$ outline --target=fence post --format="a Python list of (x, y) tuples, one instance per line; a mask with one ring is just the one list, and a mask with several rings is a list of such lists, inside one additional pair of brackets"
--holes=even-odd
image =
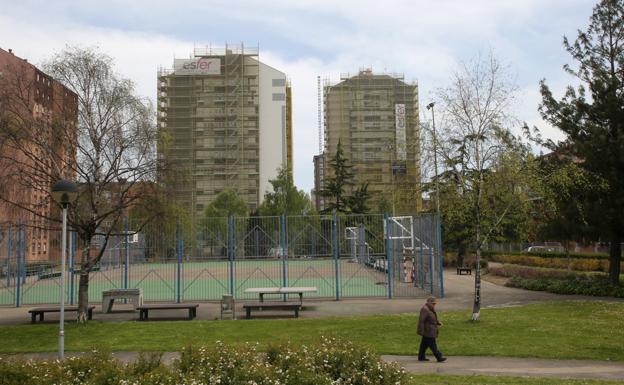
[(178, 221), (176, 225), (177, 250), (177, 294), (177, 303), (181, 302), (181, 273), (182, 251), (182, 240), (180, 234), (180, 226)]
[[(287, 247), (286, 242), (286, 218), (283, 212), (280, 217), (281, 225), (281, 238), (282, 260), (282, 287), (286, 287), (287, 282), (286, 271), (286, 251)], [(284, 294), (283, 297), (283, 301), (286, 301), (288, 295)]]
[(384, 218), (386, 223), (386, 265), (388, 280), (388, 298), (392, 300), (392, 269), (393, 261), (391, 260), (393, 256), (392, 244), (391, 235), (390, 220), (388, 214), (386, 213)]
[(21, 251), (22, 243), (21, 224), (18, 220), (17, 235), (17, 256), (16, 287), (16, 307), (20, 307), (21, 273)]
[(23, 266), (22, 270), (23, 280), (22, 282), (23, 286), (26, 282), (27, 272), (27, 256), (28, 244), (28, 240), (24, 224), (21, 225), (21, 230), (23, 233), (22, 237), (23, 241), (22, 254), (22, 262)]
[(337, 220), (337, 216), (334, 211), (332, 218), (332, 233), (333, 237), (332, 238), (334, 259), (335, 265), (335, 274), (336, 300), (338, 301), (340, 298), (340, 284), (339, 255), (340, 251), (339, 248), (338, 227)]
[[(437, 247), (437, 244), (435, 238), (435, 233), (432, 228), (434, 226), (430, 226), (429, 231), (431, 231), (430, 237), (431, 241), (429, 247), (430, 253), (429, 257), (430, 257), (429, 267), (430, 279), (430, 291), (431, 295), (435, 295), (434, 292), (434, 251)], [(433, 225), (433, 218), (431, 218), (431, 221)]]
[(7, 258), (7, 289), (10, 288), (11, 267), (12, 241), (12, 228), (10, 225), (8, 228), (7, 249), (8, 247), (7, 253), (8, 251)]
[(69, 304), (72, 305), (74, 304), (74, 261), (75, 257), (74, 255), (75, 251), (74, 244), (75, 239), (75, 235), (74, 231), (69, 231), (69, 260), (70, 258), (69, 267)]
[(233, 297), (234, 295), (234, 243), (234, 223), (233, 218), (230, 214), (228, 217), (228, 238), (227, 249), (229, 261), (230, 269), (230, 277), (229, 281), (230, 293)]
[(442, 243), (441, 222), (441, 218), (438, 213), (436, 216), (436, 226), (435, 226), (437, 238), (437, 246), (440, 268), (440, 297), (443, 298), (444, 296), (444, 280), (443, 282), (444, 274), (444, 257), (442, 249)]
[[(124, 239), (125, 243), (125, 250), (124, 273), (124, 288), (126, 289), (128, 288), (129, 272), (129, 237), (128, 230), (129, 232), (128, 217), (124, 218), (125, 235)], [(179, 294), (178, 297), (179, 299)]]

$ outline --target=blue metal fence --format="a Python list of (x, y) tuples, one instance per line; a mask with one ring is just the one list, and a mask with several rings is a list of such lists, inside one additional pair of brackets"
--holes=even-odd
[[(194, 231), (177, 222), (144, 226), (137, 232), (138, 225), (131, 220), (123, 222), (122, 231), (111, 236), (100, 262), (90, 274), (89, 301), (101, 301), (101, 291), (111, 288), (143, 288), (145, 301), (176, 301), (216, 300), (228, 292), (238, 298), (255, 298), (245, 289), (257, 287), (292, 286), (317, 287), (317, 292), (307, 296), (336, 299), (355, 297), (421, 297), (431, 293), (442, 297), (444, 293), (439, 219), (427, 214), (399, 217), (369, 215), (287, 216), (207, 219)], [(60, 270), (58, 261), (27, 261), (29, 229), (24, 223), (0, 227), (0, 304), (19, 306), (43, 303), (57, 303), (60, 291)], [(77, 301), (81, 257), (77, 237), (70, 230), (68, 243), (67, 300), (71, 305)], [(102, 239), (94, 239), (94, 249), (103, 243)]]

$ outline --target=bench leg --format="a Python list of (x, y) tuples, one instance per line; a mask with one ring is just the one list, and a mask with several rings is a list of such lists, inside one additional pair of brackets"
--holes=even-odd
[(40, 312), (42, 313), (39, 313), (39, 320), (41, 323), (44, 319), (44, 312)]
[(88, 311), (88, 320), (92, 320), (93, 309), (89, 308)]
[(32, 324), (36, 323), (36, 313), (32, 312), (34, 313), (31, 313), (31, 323), (34, 323)]
[(299, 308), (295, 308), (295, 317), (298, 318), (299, 314)]
[(246, 318), (249, 319), (251, 318), (251, 308), (246, 308)]

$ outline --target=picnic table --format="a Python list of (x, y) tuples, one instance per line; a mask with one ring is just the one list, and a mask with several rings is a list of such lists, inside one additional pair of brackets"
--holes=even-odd
[(280, 294), (284, 295), (293, 294), (299, 294), (300, 303), (302, 306), (303, 293), (315, 293), (318, 289), (315, 287), (265, 287), (263, 288), (249, 288), (245, 289), (244, 293), (251, 293), (259, 295), (259, 301), (262, 302), (264, 301), (264, 294)]
[(102, 313), (110, 313), (115, 299), (126, 299), (130, 300), (133, 304), (135, 309), (138, 309), (138, 307), (143, 305), (143, 293), (142, 288), (129, 288), (125, 289), (110, 289), (102, 291)]

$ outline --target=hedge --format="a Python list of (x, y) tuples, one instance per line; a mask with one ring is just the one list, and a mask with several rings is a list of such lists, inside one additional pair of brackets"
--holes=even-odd
[(517, 276), (511, 278), (506, 284), (506, 286), (526, 289), (536, 291), (544, 291), (559, 294), (570, 294), (624, 298), (624, 286), (620, 285), (613, 285), (609, 282), (607, 277), (602, 275), (577, 275), (564, 278), (524, 278)]
[[(487, 250), (482, 251), (482, 256), (488, 256), (486, 257), (501, 255), (529, 256), (541, 257), (546, 258), (568, 258), (568, 254), (565, 252), (506, 252)], [(569, 257), (575, 259), (609, 259), (609, 254), (605, 253), (590, 253), (570, 252)]]
[[(489, 261), (510, 264), (539, 267), (562, 269), (568, 269), (580, 271), (598, 271), (607, 272), (609, 269), (609, 261), (605, 259), (577, 259), (555, 258), (547, 258), (535, 256), (523, 255), (492, 255), (487, 257)], [(624, 268), (624, 263), (621, 264)]]

